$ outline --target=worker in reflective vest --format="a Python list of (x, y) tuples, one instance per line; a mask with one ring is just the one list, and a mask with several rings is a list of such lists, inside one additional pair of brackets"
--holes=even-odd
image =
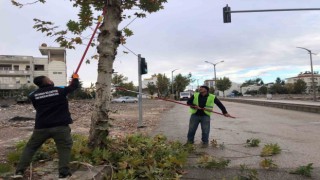
[[(199, 92), (194, 93), (194, 95), (189, 99), (188, 99), (187, 103), (190, 107), (190, 111), (191, 115), (189, 124), (189, 128), (187, 138), (188, 138), (187, 143), (192, 144), (194, 143), (194, 137), (196, 133), (199, 124), (201, 124), (202, 136), (202, 143), (203, 147), (207, 147), (209, 142), (210, 124), (210, 117), (214, 104), (216, 104), (221, 110), (224, 116), (229, 117), (231, 117), (224, 106), (215, 95), (209, 93), (209, 88), (206, 86), (200, 86), (199, 91)], [(204, 108), (206, 109), (208, 110), (204, 110)]]

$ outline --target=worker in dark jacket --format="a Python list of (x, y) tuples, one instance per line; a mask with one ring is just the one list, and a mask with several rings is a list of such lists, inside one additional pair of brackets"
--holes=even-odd
[(55, 87), (53, 82), (47, 76), (39, 76), (34, 78), (34, 83), (40, 88), (33, 92), (29, 96), (36, 111), (35, 127), (33, 133), (24, 150), (20, 158), (20, 160), (17, 166), (15, 178), (23, 177), (24, 172), (29, 165), (35, 153), (47, 139), (52, 138), (55, 142), (58, 151), (59, 161), (59, 178), (65, 178), (72, 175), (68, 166), (70, 159), (71, 150), (73, 142), (71, 136), (71, 130), (69, 126), (72, 122), (71, 116), (69, 111), (67, 95), (75, 90), (79, 87), (79, 82), (77, 73), (72, 75), (72, 80), (69, 86), (65, 87)]
[[(194, 137), (196, 133), (199, 124), (201, 124), (202, 136), (202, 143), (203, 147), (207, 147), (209, 142), (210, 124), (210, 116), (213, 109), (214, 104), (216, 104), (221, 110), (225, 117), (231, 117), (226, 110), (224, 106), (215, 95), (209, 93), (209, 88), (206, 86), (202, 86), (199, 88), (199, 92), (193, 93), (195, 94), (188, 99), (187, 103), (190, 107), (190, 111), (191, 115), (189, 124), (189, 128), (187, 138), (188, 138), (187, 143), (192, 144), (194, 143)], [(204, 110), (203, 108), (207, 109), (208, 111)]]

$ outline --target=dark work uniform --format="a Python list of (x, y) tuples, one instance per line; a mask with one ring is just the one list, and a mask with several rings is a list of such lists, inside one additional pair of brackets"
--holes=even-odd
[(33, 156), (37, 150), (48, 138), (53, 138), (56, 144), (58, 152), (59, 158), (59, 174), (70, 174), (68, 164), (70, 160), (70, 155), (73, 142), (71, 136), (71, 130), (69, 126), (72, 122), (71, 116), (69, 110), (68, 104), (67, 95), (77, 89), (79, 85), (79, 79), (73, 79), (70, 85), (66, 87), (55, 87), (51, 85), (40, 86), (36, 91), (32, 92), (29, 96), (36, 111), (35, 128), (32, 135), (25, 148), (20, 158), (20, 162), (17, 166), (16, 172), (24, 172), (29, 165), (31, 161)]
[[(201, 125), (202, 135), (202, 143), (206, 145), (208, 145), (209, 141), (210, 125), (210, 116), (209, 116), (202, 110), (197, 110), (196, 113), (191, 115), (189, 124), (189, 128), (187, 138), (188, 138), (187, 142), (193, 144), (194, 142), (194, 137), (196, 133), (199, 124)], [(203, 108), (207, 105), (206, 104), (209, 94), (202, 96), (199, 92), (198, 102), (198, 106), (202, 108)], [(227, 113), (226, 109), (224, 106), (217, 97), (215, 97), (214, 102), (221, 110), (223, 114)], [(194, 96), (190, 96), (192, 97), (188, 99), (187, 104), (191, 106), (195, 106), (195, 104), (193, 104)]]

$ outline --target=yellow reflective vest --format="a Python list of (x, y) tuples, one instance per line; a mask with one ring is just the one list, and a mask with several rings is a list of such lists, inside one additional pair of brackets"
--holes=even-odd
[[(206, 109), (210, 109), (213, 110), (215, 95), (211, 94), (209, 94), (207, 99), (205, 107)], [(196, 92), (195, 94), (194, 92), (194, 96), (193, 103), (194, 105), (199, 106), (199, 97), (200, 93)], [(189, 110), (191, 114), (195, 114), (197, 111), (197, 109), (191, 108), (189, 109), (191, 110)], [(203, 112), (209, 116), (211, 115), (211, 112), (207, 111), (205, 111)]]

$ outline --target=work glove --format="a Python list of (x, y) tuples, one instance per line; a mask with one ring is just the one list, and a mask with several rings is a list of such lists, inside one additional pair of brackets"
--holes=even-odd
[(75, 73), (73, 73), (72, 76), (73, 79), (78, 79), (79, 77), (79, 75)]

